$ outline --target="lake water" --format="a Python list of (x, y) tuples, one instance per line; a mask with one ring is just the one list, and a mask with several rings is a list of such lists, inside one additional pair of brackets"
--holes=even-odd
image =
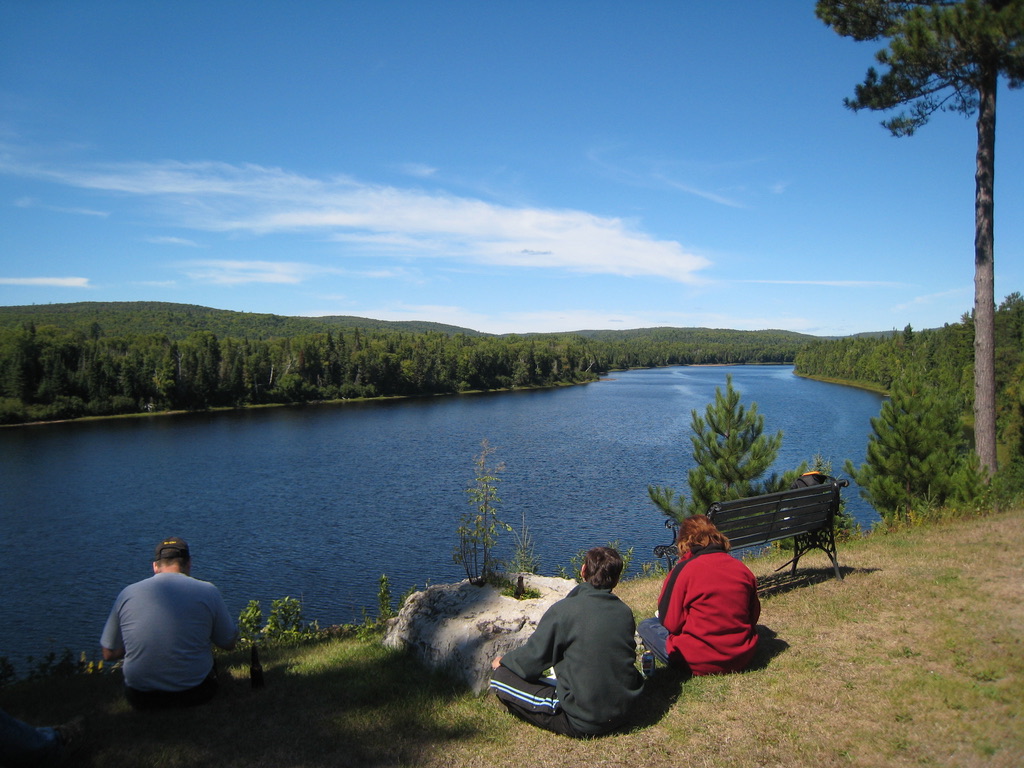
[[(190, 541), (194, 576), (217, 583), (235, 616), (251, 598), (261, 600), (265, 615), (273, 598), (301, 597), (306, 617), (327, 625), (358, 620), (364, 607), (375, 615), (380, 574), (387, 573), (396, 597), (410, 587), (458, 580), (465, 575), (451, 558), (459, 516), (469, 508), (467, 493), (483, 438), (506, 467), (499, 484), (501, 517), (518, 528), (523, 514), (537, 542), (542, 574), (553, 575), (580, 550), (614, 541), (635, 547), (635, 561), (652, 560), (651, 548), (667, 539), (662, 516), (648, 499), (647, 485), (668, 485), (684, 493), (691, 460), (691, 409), (702, 413), (730, 373), (745, 405), (756, 402), (769, 432), (784, 431), (779, 471), (822, 454), (838, 474), (846, 457), (863, 462), (871, 418), (880, 412), (880, 395), (794, 377), (791, 366), (681, 367), (623, 372), (589, 385), (549, 390), (18, 427), (0, 430), (0, 586), (0, 654), (16, 662), (66, 648), (94, 654), (109, 607), (122, 586), (150, 575), (153, 546), (164, 535), (179, 535)], [(845, 492), (849, 511), (867, 528), (878, 519), (852, 487)], [(510, 555), (512, 535), (502, 535), (497, 556)]]

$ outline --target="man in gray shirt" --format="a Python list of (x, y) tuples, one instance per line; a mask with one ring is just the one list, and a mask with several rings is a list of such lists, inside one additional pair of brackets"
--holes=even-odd
[(179, 537), (162, 540), (156, 547), (153, 565), (153, 576), (124, 588), (116, 600), (101, 636), (103, 659), (110, 661), (124, 658), (123, 670), (127, 700), (135, 709), (154, 709), (201, 704), (213, 697), (218, 689), (211, 645), (230, 650), (238, 640), (238, 631), (219, 591), (213, 584), (190, 577), (191, 561), (188, 544)]

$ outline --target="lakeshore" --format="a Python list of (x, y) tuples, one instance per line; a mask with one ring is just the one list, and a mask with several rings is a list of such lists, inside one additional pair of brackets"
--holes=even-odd
[(888, 397), (890, 392), (883, 387), (870, 383), (831, 377), (810, 375), (799, 373), (794, 368), (794, 375), (798, 377), (820, 382), (840, 385), (860, 389)]

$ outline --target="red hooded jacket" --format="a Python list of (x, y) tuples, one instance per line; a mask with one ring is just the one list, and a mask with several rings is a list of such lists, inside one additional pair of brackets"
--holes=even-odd
[[(670, 634), (666, 646), (670, 660), (684, 660), (695, 676), (743, 670), (748, 665), (756, 650), (757, 638), (755, 627), (760, 615), (756, 578), (746, 565), (725, 551), (714, 551), (694, 557), (691, 552), (685, 559), (686, 565), (675, 580), (668, 608), (659, 618)], [(662, 590), (662, 596), (668, 583), (667, 578)]]

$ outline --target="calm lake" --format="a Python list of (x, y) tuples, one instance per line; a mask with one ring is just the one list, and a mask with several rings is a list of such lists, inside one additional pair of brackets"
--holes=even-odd
[[(0, 653), (20, 667), (26, 657), (67, 649), (94, 654), (109, 608), (122, 586), (150, 575), (153, 546), (163, 536), (180, 535), (192, 545), (194, 576), (217, 583), (235, 616), (251, 598), (260, 600), (266, 613), (273, 598), (301, 597), (306, 618), (324, 625), (359, 620), (363, 607), (375, 615), (379, 577), (386, 572), (396, 597), (413, 586), (459, 580), (464, 574), (451, 558), (459, 516), (469, 508), (467, 494), (482, 439), (487, 439), (506, 468), (499, 483), (502, 517), (517, 528), (524, 517), (536, 540), (542, 574), (553, 575), (582, 549), (615, 541), (635, 548), (635, 563), (653, 559), (651, 548), (668, 540), (661, 515), (647, 498), (648, 484), (667, 485), (685, 493), (691, 450), (691, 409), (702, 413), (730, 373), (745, 405), (756, 402), (769, 432), (784, 431), (779, 471), (822, 454), (839, 474), (845, 458), (863, 463), (871, 417), (878, 415), (882, 397), (866, 391), (797, 378), (789, 365), (733, 367), (681, 367), (621, 372), (593, 384), (550, 390), (19, 427), (0, 430), (0, 537), (6, 552), (0, 560)], [(852, 486), (845, 494), (850, 512), (867, 528), (878, 519)], [(502, 536), (498, 557), (510, 555), (512, 535)]]

